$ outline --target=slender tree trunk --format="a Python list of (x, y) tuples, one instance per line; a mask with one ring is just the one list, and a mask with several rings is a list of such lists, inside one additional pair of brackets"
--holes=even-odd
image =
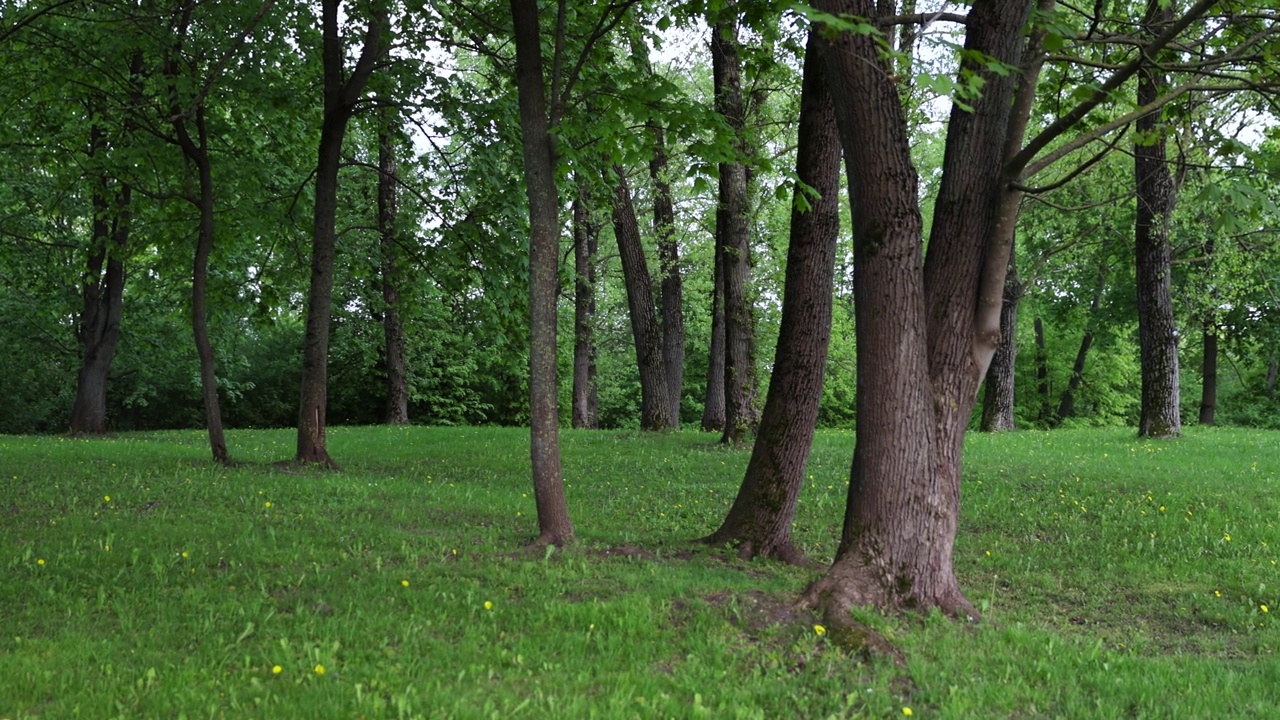
[(725, 390), (725, 321), (723, 305), (723, 264), (717, 232), (716, 249), (713, 262), (713, 281), (711, 319), (711, 335), (709, 343), (708, 370), (706, 385), (706, 394), (701, 429), (706, 432), (722, 432), (725, 428), (726, 413)]
[(191, 137), (185, 121), (180, 115), (174, 123), (180, 146), (187, 158), (196, 165), (199, 179), (198, 205), (200, 216), (192, 276), (192, 328), (199, 361), (202, 394), (208, 436), (213, 460), (222, 465), (230, 465), (220, 409), (215, 355), (209, 337), (207, 323), (207, 268), (214, 241), (214, 193), (204, 108), (200, 106), (196, 109), (195, 118), (198, 142)]
[[(1137, 120), (1137, 129), (1142, 140), (1134, 149), (1137, 198), (1136, 241), (1136, 279), (1142, 383), (1142, 395), (1139, 436), (1156, 438), (1175, 437), (1181, 434), (1179, 373), (1177, 331), (1172, 305), (1169, 224), (1175, 201), (1175, 191), (1166, 158), (1167, 131), (1157, 110)], [(1161, 70), (1145, 66), (1138, 74), (1137, 102), (1140, 107), (1157, 99), (1167, 88)], [(1153, 37), (1173, 17), (1172, 7), (1157, 0), (1149, 0), (1144, 29)]]
[(745, 477), (734, 503), (720, 528), (704, 541), (715, 545), (736, 544), (741, 557), (764, 556), (801, 564), (805, 556), (791, 541), (791, 525), (816, 424), (831, 330), (835, 251), (839, 227), (839, 194), (840, 141), (817, 42), (812, 31), (805, 58), (798, 133), (797, 177), (820, 195), (816, 199), (797, 188), (793, 206), (780, 329), (773, 372), (759, 430)]
[(1099, 264), (1095, 287), (1088, 313), (1086, 325), (1067, 386), (1062, 395), (1053, 423), (1056, 426), (1066, 419), (1073, 416), (1075, 395), (1082, 382), (1084, 369), (1088, 353), (1094, 340), (1094, 332), (1106, 284), (1108, 274), (1106, 245), (1099, 251)]
[(649, 127), (654, 136), (654, 153), (649, 165), (650, 176), (654, 186), (654, 226), (660, 267), (663, 358), (670, 404), (669, 426), (674, 429), (679, 427), (683, 390), (685, 335), (683, 313), (683, 288), (677, 239), (675, 233), (674, 205), (668, 174), (668, 162), (663, 127), (654, 121)]
[[(760, 413), (756, 407), (757, 381), (754, 360), (754, 313), (748, 294), (750, 271), (750, 243), (747, 213), (747, 172), (741, 161), (719, 163), (719, 199), (716, 217), (717, 254), (722, 263), (725, 325), (725, 424), (722, 442), (740, 445), (757, 430)], [(735, 19), (714, 24), (711, 45), (716, 108), (736, 135), (735, 145), (741, 153), (745, 148), (741, 135), (745, 124), (738, 52), (737, 23)]]
[[(976, 64), (972, 57), (990, 57), (1012, 65), (1022, 64), (1025, 44), (1021, 36), (1031, 5), (1017, 0), (976, 0), (968, 15), (965, 70), (984, 77), (983, 93), (968, 110), (955, 105), (950, 116), (942, 177), (926, 259), (921, 258), (923, 246), (917, 174), (912, 164), (907, 124), (894, 73), (876, 37), (846, 33), (830, 38), (826, 54), (846, 165), (853, 222), (858, 363), (857, 432), (842, 542), (829, 573), (809, 588), (803, 603), (824, 608), (828, 622), (847, 624), (850, 605), (936, 607), (950, 614), (972, 618), (978, 615), (959, 588), (951, 560), (959, 513), (961, 446), (979, 386), (999, 342), (999, 319), (1016, 203), (1011, 206), (1006, 161), (1020, 116), (1013, 113), (1013, 89), (1021, 74), (1001, 76)], [(876, 19), (876, 10), (870, 0), (822, 0), (815, 5), (822, 12)]]
[(336, 236), (337, 190), (342, 145), (348, 121), (361, 97), (374, 66), (383, 53), (381, 38), (386, 21), (385, 13), (371, 16), (360, 57), (349, 77), (345, 69), (345, 54), (339, 28), (339, 0), (323, 0), (322, 7), (323, 113), (315, 181), (311, 272), (305, 324), (296, 460), (305, 463), (322, 463), (336, 469), (339, 465), (328, 455), (326, 438), (327, 372)]
[(1017, 273), (1015, 255), (1011, 253), (1004, 291), (1000, 320), (1001, 339), (993, 358), (986, 378), (981, 429), (984, 433), (1015, 430), (1015, 377), (1017, 349), (1016, 335), (1017, 311), (1024, 290)]
[(1034, 318), (1033, 325), (1036, 349), (1035, 361), (1036, 365), (1037, 393), (1039, 397), (1039, 404), (1038, 421), (1045, 424), (1050, 423), (1053, 416), (1053, 411), (1051, 400), (1048, 362), (1044, 327), (1042, 318), (1038, 316)]
[[(616, 164), (612, 171), (616, 178), (613, 205), (613, 224), (621, 258), (641, 387), (641, 409), (640, 426), (642, 430), (655, 431), (667, 429), (670, 425), (669, 414), (671, 410), (664, 364), (662, 336), (656, 315), (651, 285), (638, 225), (624, 168)], [(610, 179), (606, 170), (605, 179)]]
[(1212, 320), (1207, 320), (1204, 325), (1203, 336), (1202, 394), (1198, 420), (1201, 425), (1211, 426), (1215, 424), (1215, 417), (1217, 397), (1218, 328)]
[(397, 188), (398, 174), (393, 139), (394, 127), (391, 113), (384, 112), (378, 138), (379, 150), (378, 160), (379, 174), (377, 207), (380, 242), (382, 291), (384, 308), (382, 314), (385, 350), (386, 396), (383, 418), (384, 424), (401, 425), (408, 423), (408, 384), (406, 358), (406, 344), (403, 321), (400, 314), (400, 283), (399, 250), (397, 246)]
[(1276, 389), (1278, 373), (1280, 369), (1280, 363), (1274, 355), (1270, 361), (1266, 378), (1266, 385), (1265, 385), (1267, 396), (1270, 401), (1275, 402), (1277, 398)]
[(579, 183), (579, 193), (572, 204), (575, 259), (575, 326), (572, 427), (598, 430), (598, 398), (596, 382), (596, 350), (594, 338), (594, 319), (596, 311), (595, 286), (595, 265), (598, 247), (599, 225), (592, 217), (592, 206), (584, 184)]
[[(70, 419), (70, 433), (76, 436), (103, 435), (107, 432), (106, 395), (110, 366), (119, 338), (125, 277), (124, 260), (128, 240), (131, 187), (121, 184), (115, 203), (110, 199), (111, 184), (105, 173), (100, 173), (92, 191), (93, 218), (91, 224), (92, 239), (81, 289), (82, 306), (77, 325), (77, 339), (81, 347), (81, 365), (77, 375), (76, 394)], [(91, 158), (106, 150), (106, 135), (96, 126), (91, 131), (89, 154)]]
[(555, 160), (554, 137), (550, 132), (542, 65), (537, 1), (533, 0), (511, 0), (516, 50), (516, 70), (526, 187), (530, 210), (530, 400), (532, 472), (540, 533), (534, 545), (563, 545), (574, 537), (563, 486), (558, 429), (558, 400), (556, 342), (556, 301), (558, 294), (559, 203), (555, 181)]

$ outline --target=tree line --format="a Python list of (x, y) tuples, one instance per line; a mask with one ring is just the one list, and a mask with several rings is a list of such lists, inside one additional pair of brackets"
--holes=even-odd
[(632, 426), (653, 432), (692, 425), (753, 449), (738, 500), (708, 542), (799, 563), (788, 533), (814, 428), (821, 423), (856, 427), (848, 511), (835, 565), (805, 597), (839, 616), (849, 604), (914, 605), (976, 616), (951, 572), (965, 432), (1079, 423), (1134, 423), (1143, 437), (1177, 437), (1184, 417), (1275, 426), (1277, 245), (1272, 230), (1280, 132), (1274, 130), (1275, 11), (1260, 3), (1117, 3), (1086, 8), (1044, 1), (980, 0), (971, 6), (824, 0), (807, 4), (700, 0), (672, 5), (626, 0), (597, 4), (324, 1), (318, 3), (74, 2), (7, 3), (0, 40), (6, 59), (0, 139), (0, 300), (7, 309), (1, 431), (102, 434), (113, 428), (205, 426), (215, 462), (232, 461), (222, 426), (296, 426), (296, 461), (339, 466), (326, 447), (331, 422), (528, 423), (541, 544), (562, 544), (574, 535), (560, 480), (559, 427)]

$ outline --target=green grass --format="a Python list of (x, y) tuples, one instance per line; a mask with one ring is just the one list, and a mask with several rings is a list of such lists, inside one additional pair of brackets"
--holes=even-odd
[[(976, 627), (931, 617), (861, 614), (905, 653), (905, 668), (848, 654), (813, 630), (813, 617), (772, 620), (817, 572), (739, 560), (688, 544), (714, 529), (734, 495), (748, 456), (700, 434), (563, 433), (564, 470), (579, 543), (543, 558), (517, 552), (535, 533), (525, 431), (514, 429), (336, 428), (329, 445), (345, 472), (300, 471), (270, 464), (292, 454), (292, 432), (231, 432), (232, 453), (243, 464), (227, 471), (209, 465), (202, 433), (132, 434), (100, 442), (0, 435), (0, 718), (712, 717), (717, 718), (903, 717), (944, 718), (1280, 717), (1280, 482), (1280, 434), (1194, 428), (1178, 442), (1141, 442), (1128, 429), (971, 436), (966, 457), (962, 526), (955, 557), (962, 584), (987, 620)], [(813, 558), (830, 560), (843, 510), (852, 434), (828, 432), (818, 435), (796, 524), (797, 541)]]

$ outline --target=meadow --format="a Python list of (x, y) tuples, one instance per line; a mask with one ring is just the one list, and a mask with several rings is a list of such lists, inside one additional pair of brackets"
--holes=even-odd
[[(275, 464), (293, 454), (292, 431), (233, 431), (228, 438), (236, 467), (212, 466), (200, 431), (126, 434), (101, 441), (0, 435), (0, 718), (891, 718), (1175, 718), (1280, 717), (1280, 433), (1192, 427), (1180, 441), (1138, 441), (1130, 428), (971, 435), (966, 450), (961, 528), (954, 557), (962, 585), (985, 619), (971, 625), (931, 615), (858, 612), (902, 653), (903, 663), (846, 649), (819, 628), (820, 619), (787, 607), (821, 570), (750, 561), (690, 541), (715, 529), (737, 490), (748, 456), (700, 433), (563, 432), (564, 472), (578, 542), (534, 556), (520, 550), (536, 533), (526, 430), (497, 428), (331, 428), (329, 448), (345, 470), (330, 472)], [(795, 525), (797, 541), (815, 562), (829, 562), (839, 536), (853, 434), (825, 430), (818, 435)]]

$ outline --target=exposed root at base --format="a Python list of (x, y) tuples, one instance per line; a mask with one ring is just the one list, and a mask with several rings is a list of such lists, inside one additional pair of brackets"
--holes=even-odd
[(781, 542), (767, 543), (759, 543), (753, 540), (730, 536), (725, 537), (718, 533), (699, 539), (694, 542), (717, 547), (735, 549), (739, 559), (750, 560), (757, 558), (771, 559), (790, 565), (800, 567), (814, 567), (815, 564), (810, 562), (803, 552), (788, 539)]

